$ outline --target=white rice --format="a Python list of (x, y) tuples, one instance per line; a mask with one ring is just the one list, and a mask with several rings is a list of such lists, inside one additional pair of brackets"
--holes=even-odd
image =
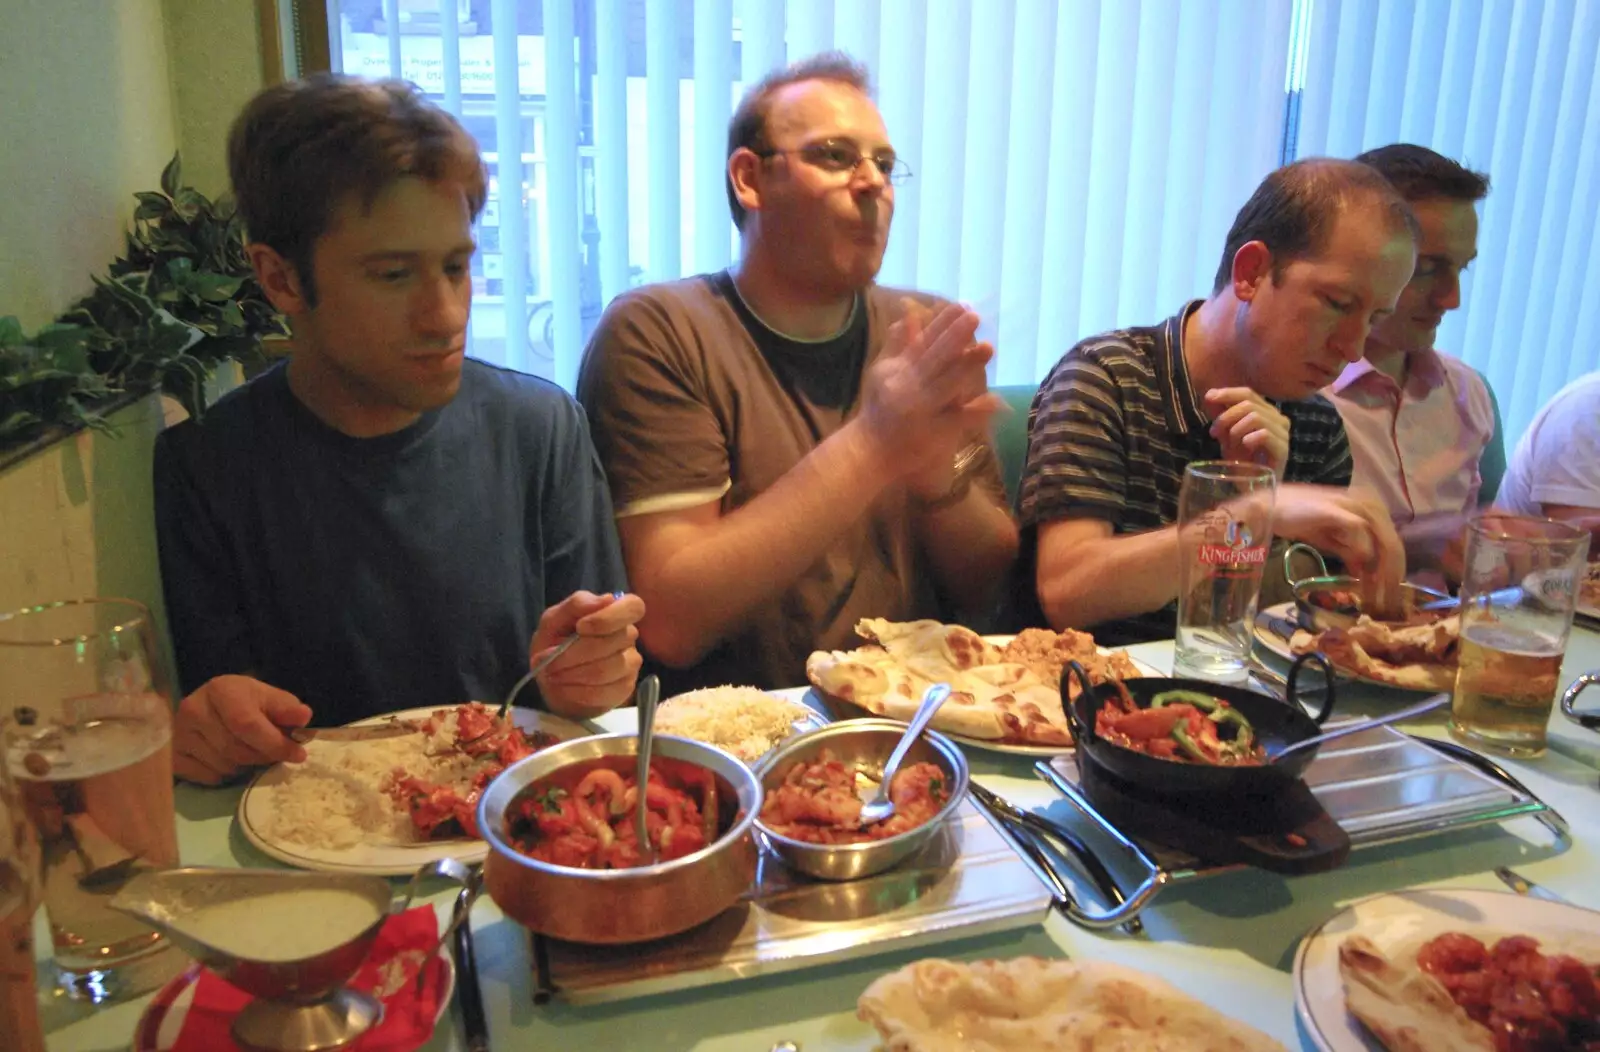
[(721, 748), (748, 763), (755, 761), (795, 732), (795, 723), (811, 713), (807, 706), (780, 698), (753, 687), (723, 686), (692, 691), (664, 701), (657, 712), (655, 730), (660, 733), (690, 738)]
[(422, 839), (414, 830), (407, 811), (395, 803), (386, 790), (397, 778), (412, 775), (434, 784), (449, 784), (466, 793), (473, 777), (493, 756), (473, 759), (453, 750), (457, 718), (453, 709), (431, 735), (416, 734), (365, 742), (309, 742), (306, 747), (308, 758), (304, 764), (283, 766), (252, 791), (263, 795), (261, 831), (270, 841), (341, 850), (364, 844), (416, 843)]

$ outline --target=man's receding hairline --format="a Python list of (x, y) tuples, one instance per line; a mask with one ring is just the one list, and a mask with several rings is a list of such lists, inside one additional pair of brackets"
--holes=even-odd
[(844, 79), (819, 75), (780, 85), (767, 96), (761, 115), (764, 135), (770, 138), (770, 134), (777, 122), (778, 104), (792, 88), (797, 95), (803, 89), (812, 85), (831, 85), (841, 87), (853, 92), (871, 104), (876, 111), (876, 103), (871, 94), (853, 83)]

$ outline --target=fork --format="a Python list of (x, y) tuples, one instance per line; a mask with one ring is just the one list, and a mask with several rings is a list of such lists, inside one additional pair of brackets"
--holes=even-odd
[(565, 638), (540, 660), (533, 664), (528, 673), (516, 682), (502, 703), (489, 730), (473, 738), (462, 740), (461, 745), (470, 744), (486, 737), (504, 724), (514, 700), (523, 689), (580, 639), (579, 633), (574, 632)]

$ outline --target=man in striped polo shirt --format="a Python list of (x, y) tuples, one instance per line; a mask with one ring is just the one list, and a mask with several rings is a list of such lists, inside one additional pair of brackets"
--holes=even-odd
[(1311, 158), (1270, 173), (1234, 219), (1210, 298), (1192, 301), (1165, 322), (1090, 337), (1071, 349), (1045, 379), (1030, 410), (1028, 455), (1019, 495), (1024, 551), (1034, 554), (1033, 575), (1043, 617), (1056, 628), (1096, 626), (1102, 641), (1124, 643), (1173, 636), (1178, 575), (1177, 504), (1185, 467), (1195, 460), (1225, 459), (1270, 464), (1281, 479), (1273, 522), (1275, 536), (1305, 541), (1339, 557), (1376, 587), (1382, 602), (1404, 574), (1404, 552), (1384, 509), (1347, 491), (1352, 471), (1349, 444), (1338, 412), (1316, 392), (1362, 355), (1370, 326), (1392, 311), (1416, 264), (1416, 221), (1402, 198), (1376, 171), (1352, 162)]

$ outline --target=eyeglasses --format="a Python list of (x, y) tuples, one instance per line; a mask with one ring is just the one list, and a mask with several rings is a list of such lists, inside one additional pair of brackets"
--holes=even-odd
[(851, 176), (865, 160), (873, 163), (888, 182), (899, 185), (911, 177), (911, 171), (906, 163), (898, 158), (892, 151), (884, 150), (869, 156), (864, 154), (856, 143), (845, 139), (826, 139), (792, 149), (771, 149), (752, 151), (764, 159), (779, 155), (797, 155), (808, 164), (827, 172)]

